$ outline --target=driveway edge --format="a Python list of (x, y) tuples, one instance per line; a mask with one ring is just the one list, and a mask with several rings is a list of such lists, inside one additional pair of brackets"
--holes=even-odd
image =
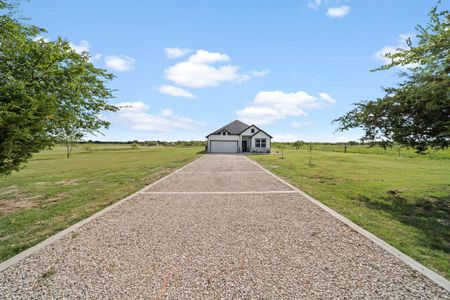
[(337, 219), (373, 242), (402, 261), (410, 267), (425, 276), (438, 285), (450, 292), (450, 282), (443, 277), (415, 260), (387, 243), (383, 240), (371, 233), (361, 227), (314, 198), (268, 170), (258, 163), (243, 155), (247, 159), (254, 164), (262, 168), (266, 172), (299, 193), (305, 198), (330, 214)]
[(112, 204), (92, 215), (78, 222), (35, 245), (4, 261), (0, 265), (0, 272), (10, 267), (32, 254), (42, 249), (66, 235), (72, 232), (86, 224), (110, 211), (115, 208), (123, 204), (127, 201), (136, 196), (148, 188), (168, 178), (182, 170), (197, 161), (204, 157), (204, 154), (198, 158), (179, 168), (167, 175), (146, 186), (130, 195)]

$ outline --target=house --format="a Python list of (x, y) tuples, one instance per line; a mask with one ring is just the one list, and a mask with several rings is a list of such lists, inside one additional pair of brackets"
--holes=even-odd
[(212, 153), (235, 153), (246, 152), (269, 153), (271, 148), (271, 136), (261, 129), (254, 125), (248, 125), (238, 120), (232, 122), (206, 136), (207, 140), (207, 152)]

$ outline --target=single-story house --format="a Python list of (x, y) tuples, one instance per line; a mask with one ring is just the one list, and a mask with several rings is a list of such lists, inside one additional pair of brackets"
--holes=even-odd
[(212, 153), (235, 153), (246, 152), (269, 153), (271, 148), (271, 142), (272, 136), (261, 129), (254, 125), (248, 125), (238, 120), (236, 120), (219, 129), (206, 136), (207, 140), (207, 152)]

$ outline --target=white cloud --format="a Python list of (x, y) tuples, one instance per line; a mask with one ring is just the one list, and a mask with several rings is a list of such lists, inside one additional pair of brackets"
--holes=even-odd
[(163, 109), (160, 114), (162, 115), (160, 116), (167, 117), (171, 116), (173, 115), (173, 111), (170, 109)]
[(343, 143), (348, 142), (352, 140), (350, 137), (342, 135), (338, 135), (334, 134), (330, 136), (325, 140), (329, 142)]
[(186, 60), (169, 67), (165, 72), (165, 77), (176, 84), (181, 86), (194, 88), (215, 87), (226, 82), (243, 82), (257, 76), (264, 76), (269, 71), (256, 71), (256, 73), (244, 74), (240, 73), (240, 69), (239, 66), (229, 64), (223, 65), (215, 65), (219, 62), (227, 62), (231, 59), (228, 55), (217, 52), (211, 52), (203, 50), (198, 50)]
[(181, 48), (165, 48), (164, 50), (166, 57), (166, 58), (171, 59), (182, 57), (191, 52), (193, 51), (191, 49)]
[[(389, 53), (393, 54), (399, 52), (399, 49), (408, 49), (409, 47), (407, 43), (407, 40), (412, 38), (412, 34), (400, 34), (397, 39), (397, 44), (398, 45), (394, 46), (389, 45), (384, 47), (375, 53), (374, 56), (376, 59), (380, 60), (385, 64), (389, 64), (391, 63), (391, 59), (384, 56)], [(419, 66), (419, 64), (407, 64), (409, 65), (401, 66), (397, 66), (404, 69), (411, 68)]]
[(194, 98), (195, 98), (195, 95), (186, 90), (175, 86), (169, 85), (163, 85), (158, 88), (158, 89), (161, 94), (165, 94), (177, 97)]
[(309, 126), (313, 125), (314, 123), (310, 121), (300, 122), (294, 121), (296, 122), (292, 122), (291, 125), (292, 128), (299, 129)]
[(148, 105), (140, 101), (135, 102), (125, 102), (117, 104), (120, 108), (118, 112), (114, 114), (111, 121), (114, 123), (118, 123), (123, 124), (134, 130), (141, 131), (148, 131), (167, 132), (177, 130), (197, 130), (205, 126), (203, 123), (194, 121), (192, 119), (175, 115), (171, 109), (162, 109), (159, 114), (150, 114)]
[(41, 36), (36, 36), (31, 40), (36, 41), (41, 41), (47, 43), (50, 41), (49, 38)]
[(188, 60), (189, 61), (193, 63), (202, 64), (212, 64), (218, 62), (225, 62), (230, 60), (229, 56), (228, 55), (217, 52), (211, 52), (203, 50), (197, 50), (195, 54), (191, 55)]
[(205, 64), (199, 64), (188, 61), (184, 61), (173, 66), (166, 70), (166, 78), (180, 85), (194, 88), (213, 87), (217, 86), (221, 83), (229, 81), (242, 81), (247, 80), (247, 77), (243, 77), (239, 72), (239, 67), (231, 65), (227, 65), (219, 67), (212, 66)]
[(105, 63), (107, 67), (115, 71), (122, 72), (130, 71), (130, 70), (134, 69), (135, 59), (124, 55), (116, 56), (118, 55), (111, 55), (105, 57)]
[(318, 9), (318, 8), (321, 4), (322, 1), (320, 0), (312, 0), (308, 3), (308, 7), (315, 10)]
[[(79, 44), (75, 44), (71, 42), (70, 41), (70, 45), (73, 50), (79, 54), (81, 54), (85, 52), (88, 52), (89, 53), (91, 46), (87, 40), (81, 40)], [(102, 56), (101, 54), (97, 53), (98, 54), (90, 55), (89, 60), (91, 63), (99, 60)], [(48, 40), (44, 40), (47, 42), (48, 42)]]
[(300, 139), (298, 136), (290, 134), (275, 134), (273, 137), (273, 141), (276, 142), (294, 142), (300, 140)]
[(249, 72), (250, 75), (254, 77), (263, 77), (269, 74), (270, 73), (269, 70), (267, 70), (255, 71), (257, 70)]
[(320, 93), (319, 94), (319, 98), (329, 104), (335, 104), (336, 102), (337, 101), (328, 94), (329, 93), (322, 92)]
[(90, 58), (90, 62), (94, 62), (99, 60), (100, 58), (101, 60), (102, 55), (97, 53), (97, 54), (91, 56)]
[(350, 11), (350, 7), (345, 5), (343, 5), (336, 7), (332, 7), (328, 8), (326, 15), (332, 18), (340, 18), (346, 16)]
[(276, 91), (262, 91), (258, 93), (252, 103), (248, 106), (236, 112), (237, 116), (247, 122), (257, 124), (270, 124), (282, 119), (289, 117), (306, 115), (305, 110), (312, 109), (323, 108), (330, 104), (331, 96), (325, 93), (320, 93), (319, 97), (315, 97), (303, 91), (300, 91), (292, 93), (286, 93), (277, 89)]
[(123, 111), (132, 112), (138, 112), (148, 110), (149, 107), (144, 103), (140, 101), (135, 101), (137, 102), (123, 102), (115, 105), (119, 107), (121, 112)]
[(82, 41), (78, 44), (75, 44), (71, 42), (70, 41), (70, 46), (71, 46), (73, 50), (79, 54), (83, 53), (84, 52), (89, 52), (90, 46), (89, 42), (85, 40), (80, 40)]

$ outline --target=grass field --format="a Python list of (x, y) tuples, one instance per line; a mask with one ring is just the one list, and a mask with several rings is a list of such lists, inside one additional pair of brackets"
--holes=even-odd
[(279, 175), (315, 198), (423, 264), (450, 279), (450, 159), (435, 159), (416, 157), (412, 158), (387, 155), (344, 153), (328, 151), (312, 151), (312, 165), (309, 164), (309, 151), (302, 149), (298, 150), (285, 148), (283, 160), (280, 154), (268, 155), (254, 155), (250, 157), (275, 173)]
[(51, 151), (45, 151), (36, 155), (24, 169), (0, 180), (0, 260), (4, 260), (24, 250), (63, 229), (115, 202), (134, 192), (198, 157), (198, 153), (204, 148), (196, 147), (139, 147), (133, 150), (131, 145), (98, 145), (92, 146), (78, 145), (70, 159), (65, 159), (65, 148), (58, 147)]
[[(354, 145), (341, 143), (308, 143), (304, 142), (299, 146), (299, 150), (308, 150), (311, 144), (313, 151), (320, 151), (362, 154), (369, 154), (384, 155), (398, 157), (418, 158), (441, 159), (450, 159), (450, 150), (443, 151), (439, 150), (429, 149), (424, 155), (416, 153), (414, 149), (402, 147), (398, 145), (393, 145), (392, 147), (384, 148), (380, 146), (373, 146), (371, 147), (366, 144), (358, 144)], [(294, 149), (293, 143), (275, 143), (271, 144), (273, 152), (281, 152), (281, 148), (288, 149)]]

